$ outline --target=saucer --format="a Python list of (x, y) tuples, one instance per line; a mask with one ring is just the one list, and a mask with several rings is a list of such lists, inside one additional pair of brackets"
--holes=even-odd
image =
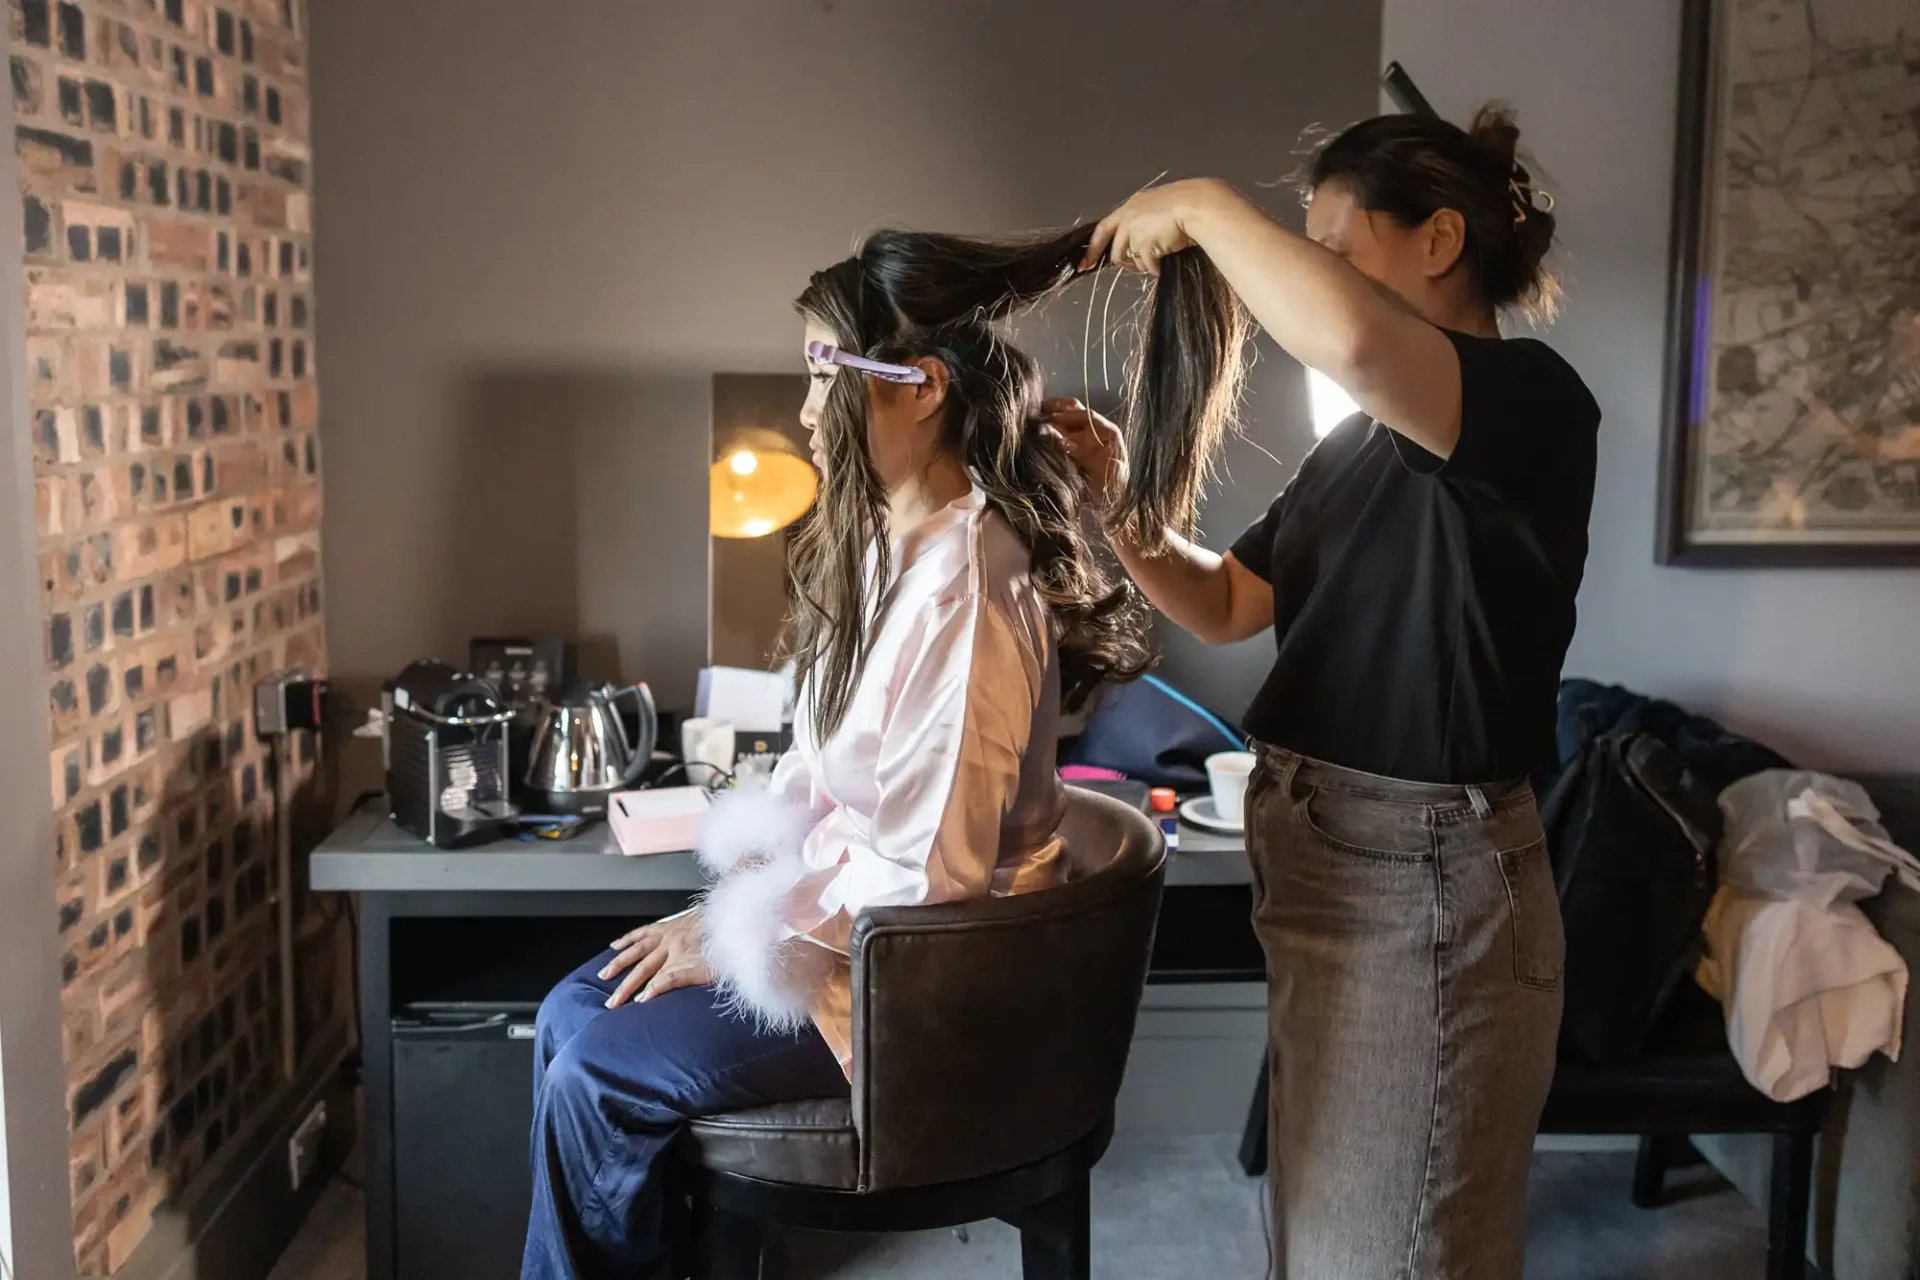
[(1224, 834), (1243, 834), (1244, 823), (1225, 820), (1216, 811), (1213, 796), (1203, 795), (1185, 801), (1178, 806), (1179, 816), (1190, 825), (1201, 829)]

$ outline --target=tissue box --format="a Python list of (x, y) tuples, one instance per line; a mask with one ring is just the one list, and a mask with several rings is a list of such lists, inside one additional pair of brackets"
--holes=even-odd
[(696, 849), (701, 828), (711, 804), (709, 793), (703, 785), (628, 791), (614, 794), (608, 804), (608, 822), (622, 853), (636, 856)]

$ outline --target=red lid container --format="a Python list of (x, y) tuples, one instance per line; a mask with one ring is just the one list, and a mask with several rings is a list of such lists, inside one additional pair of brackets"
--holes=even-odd
[(1175, 811), (1177, 798), (1175, 790), (1167, 787), (1160, 787), (1151, 789), (1149, 797), (1151, 809), (1158, 813), (1170, 813)]

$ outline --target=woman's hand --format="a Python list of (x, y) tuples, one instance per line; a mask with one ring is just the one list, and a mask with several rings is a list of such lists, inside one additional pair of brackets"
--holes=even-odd
[(1044, 399), (1040, 407), (1039, 420), (1043, 428), (1050, 428), (1063, 440), (1071, 460), (1086, 478), (1096, 501), (1103, 511), (1111, 510), (1124, 489), (1127, 473), (1126, 449), (1119, 428), (1112, 422), (1072, 397)]
[(643, 1002), (680, 987), (709, 985), (715, 980), (702, 952), (701, 912), (697, 909), (635, 929), (610, 944), (619, 953), (598, 975), (606, 981), (625, 971), (625, 975), (605, 1004), (610, 1010), (630, 1001)]
[(1113, 265), (1157, 275), (1161, 258), (1196, 245), (1193, 224), (1196, 218), (1221, 201), (1238, 198), (1230, 187), (1216, 179), (1185, 179), (1139, 191), (1096, 225), (1082, 269), (1092, 269), (1100, 264), (1104, 254)]
[[(1168, 530), (1163, 545), (1150, 552), (1125, 531), (1109, 530), (1109, 543), (1136, 584), (1156, 607), (1179, 625), (1211, 644), (1243, 640), (1274, 624), (1272, 588), (1232, 556), (1221, 557)], [(1126, 449), (1118, 426), (1073, 398), (1051, 398), (1041, 402), (1040, 429), (1052, 429), (1065, 443), (1071, 458), (1109, 513), (1124, 489), (1127, 472)]]

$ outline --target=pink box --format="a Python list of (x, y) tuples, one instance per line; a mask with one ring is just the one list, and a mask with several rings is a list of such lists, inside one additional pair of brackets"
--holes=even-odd
[(710, 795), (703, 785), (630, 791), (613, 794), (608, 803), (608, 821), (621, 852), (633, 856), (694, 850), (698, 844), (702, 825), (711, 805)]

